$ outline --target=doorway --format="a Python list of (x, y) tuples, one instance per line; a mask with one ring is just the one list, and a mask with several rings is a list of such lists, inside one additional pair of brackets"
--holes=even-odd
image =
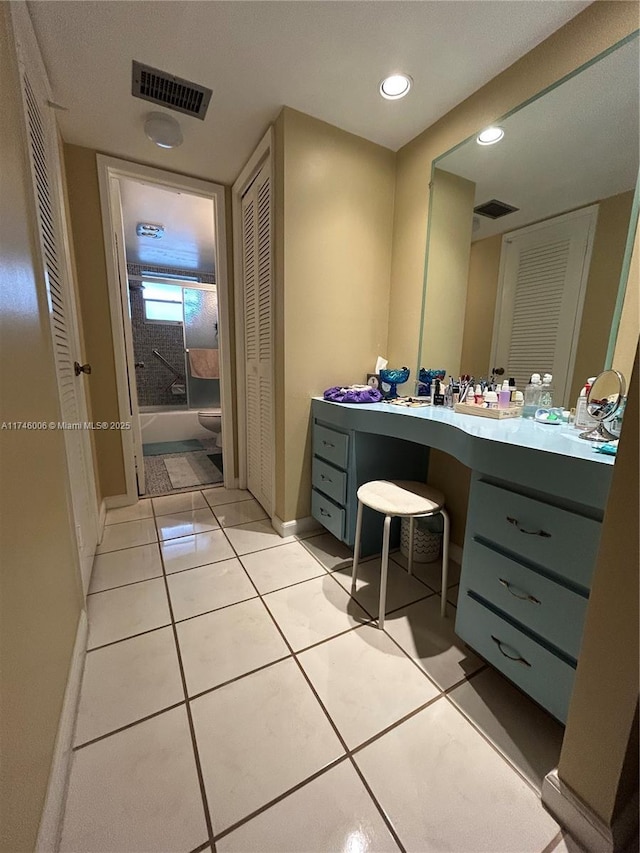
[(119, 402), (124, 419), (133, 426), (123, 438), (128, 503), (140, 497), (162, 495), (225, 484), (230, 489), (236, 485), (228, 329), (224, 187), (100, 156), (98, 160), (112, 315)]

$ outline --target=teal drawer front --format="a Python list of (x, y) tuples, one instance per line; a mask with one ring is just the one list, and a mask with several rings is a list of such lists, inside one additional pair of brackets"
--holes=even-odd
[(314, 488), (312, 491), (312, 516), (326, 528), (337, 538), (342, 540), (344, 531), (344, 522), (345, 514), (344, 509), (337, 507), (334, 503), (319, 492)]
[(465, 551), (463, 572), (461, 580), (461, 593), (471, 589), (576, 660), (579, 654), (587, 599), (477, 542), (470, 541)]
[(315, 423), (313, 431), (313, 454), (322, 458), (341, 468), (346, 469), (348, 464), (349, 437), (348, 434), (339, 432)]
[(599, 522), (484, 482), (480, 480), (473, 483), (468, 528), (472, 536), (479, 536), (503, 547), (524, 558), (552, 571), (584, 588), (589, 589), (600, 537), (601, 527)]
[(314, 456), (312, 468), (312, 485), (331, 498), (337, 503), (343, 505), (346, 503), (347, 473), (339, 470), (318, 458)]
[(477, 652), (559, 720), (565, 723), (573, 685), (575, 671), (571, 666), (494, 613), (482, 604), (461, 592), (458, 604), (455, 628), (457, 634)]

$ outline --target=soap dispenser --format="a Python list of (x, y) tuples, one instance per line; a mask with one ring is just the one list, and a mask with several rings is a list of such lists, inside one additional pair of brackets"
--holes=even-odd
[(553, 380), (552, 374), (546, 373), (545, 372), (540, 390), (539, 407), (546, 409), (551, 409), (553, 406), (553, 393), (554, 389), (552, 384)]
[(536, 411), (540, 406), (540, 393), (542, 381), (539, 373), (534, 373), (531, 377), (530, 383), (525, 387), (524, 396), (524, 404), (522, 417), (526, 419), (533, 419)]

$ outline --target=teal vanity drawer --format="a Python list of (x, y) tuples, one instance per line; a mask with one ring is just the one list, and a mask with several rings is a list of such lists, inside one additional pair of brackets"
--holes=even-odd
[(312, 467), (312, 485), (323, 492), (337, 503), (344, 505), (346, 502), (347, 478), (346, 472), (339, 470), (318, 458), (314, 456)]
[(344, 531), (344, 527), (345, 511), (323, 495), (314, 488), (312, 491), (312, 515), (317, 520), (337, 538), (342, 540)]
[(467, 593), (459, 597), (455, 628), (457, 634), (484, 658), (504, 674), (561, 722), (565, 723), (576, 671), (570, 665), (494, 613)]
[(477, 542), (471, 541), (465, 554), (465, 568), (462, 579), (461, 590), (471, 589), (478, 594), (576, 660), (579, 655), (587, 599)]
[(315, 423), (313, 431), (313, 454), (322, 458), (341, 468), (346, 469), (348, 465), (349, 438), (348, 434), (339, 432)]
[(524, 558), (550, 570), (589, 590), (601, 532), (601, 523), (577, 514), (478, 480), (473, 485), (470, 512), (471, 534), (486, 539), (503, 547)]

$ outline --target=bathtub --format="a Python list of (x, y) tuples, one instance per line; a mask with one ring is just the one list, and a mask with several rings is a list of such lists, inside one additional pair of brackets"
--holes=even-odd
[(183, 409), (170, 410), (160, 407), (141, 407), (140, 412), (140, 424), (143, 444), (162, 442), (214, 437), (210, 431), (201, 426), (198, 420), (198, 411)]

